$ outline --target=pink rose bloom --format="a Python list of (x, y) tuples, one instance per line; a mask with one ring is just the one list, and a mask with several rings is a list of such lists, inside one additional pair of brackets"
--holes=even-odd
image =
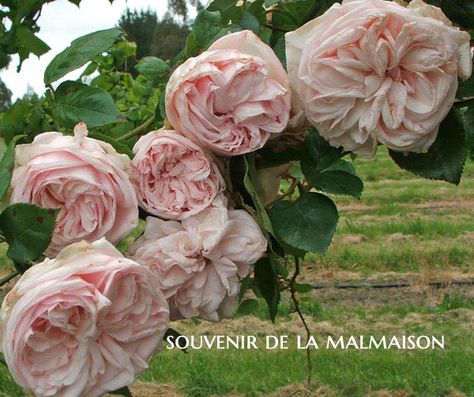
[(264, 43), (251, 31), (244, 31), (230, 34), (219, 39), (210, 46), (208, 50), (194, 58), (190, 58), (175, 70), (168, 83), (166, 90), (166, 110), (168, 119), (175, 129), (216, 154), (232, 156), (254, 151), (262, 147), (269, 138), (271, 133), (279, 133), (286, 127), (290, 112), (290, 99), (288, 78), (284, 69), (271, 48)]
[(311, 21), (297, 30), (286, 35), (288, 70), (292, 86), (298, 95), (308, 120), (331, 145), (359, 154), (370, 156), (374, 154), (379, 143), (393, 150), (403, 152), (426, 152), (436, 139), (439, 126), (453, 105), (459, 77), (466, 80), (471, 74), (472, 68), (469, 51), (470, 34), (453, 27), (439, 8), (427, 5), (420, 0), (413, 1), (407, 8), (391, 1), (375, 0), (344, 0), (342, 4), (336, 3), (323, 15)]
[(84, 241), (71, 245), (60, 252), (56, 259), (48, 259), (30, 268), (5, 298), (0, 313), (0, 345), (13, 378), (23, 387), (37, 396), (83, 396), (94, 397), (123, 387), (133, 382), (136, 377), (147, 368), (147, 362), (160, 347), (163, 336), (168, 327), (169, 311), (166, 300), (157, 287), (155, 278), (148, 269), (125, 257), (103, 238), (91, 244)]
[(138, 225), (138, 205), (134, 189), (129, 179), (128, 173), (131, 168), (131, 161), (126, 155), (118, 154), (110, 144), (87, 137), (87, 129), (82, 122), (75, 129), (75, 136), (67, 136), (57, 132), (49, 132), (38, 135), (31, 144), (20, 145), (16, 146), (15, 163), (11, 186), (11, 203), (30, 203), (45, 208), (56, 208), (60, 209), (52, 241), (47, 251), (48, 255), (54, 255), (62, 248), (70, 244), (81, 240), (94, 241), (104, 236), (113, 243), (117, 242)]
[(173, 221), (165, 221), (148, 216), (145, 233), (135, 244), (131, 250), (134, 260), (149, 267), (156, 274), (160, 288), (168, 300), (172, 318), (176, 319), (197, 316), (214, 322), (231, 315), (237, 302), (240, 289), (239, 278), (249, 275), (249, 266), (257, 261), (266, 251), (267, 242), (255, 221), (244, 210), (228, 210), (222, 206), (212, 206), (180, 223)]
[(225, 183), (213, 159), (208, 155), (197, 145), (185, 137), (171, 131), (162, 130), (150, 133), (140, 138), (133, 149), (135, 156), (132, 162), (135, 170), (134, 183), (140, 206), (151, 214), (167, 219), (182, 220), (208, 207), (217, 195), (225, 189)]

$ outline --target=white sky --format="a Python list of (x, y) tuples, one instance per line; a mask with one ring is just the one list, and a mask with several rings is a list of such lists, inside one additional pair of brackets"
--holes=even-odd
[[(44, 91), (43, 76), (46, 67), (52, 59), (56, 55), (68, 46), (73, 39), (94, 31), (114, 27), (121, 15), (127, 7), (134, 9), (149, 9), (156, 10), (161, 17), (166, 12), (167, 0), (115, 0), (111, 6), (109, 0), (82, 0), (79, 8), (66, 0), (58, 0), (44, 6), (38, 22), (41, 29), (38, 36), (50, 46), (51, 50), (40, 58), (32, 54), (24, 62), (20, 73), (15, 72), (18, 64), (18, 57), (13, 57), (8, 69), (0, 70), (0, 77), (12, 92), (13, 100), (24, 95), (30, 85), (39, 95)], [(69, 74), (69, 78), (78, 78), (79, 72)]]

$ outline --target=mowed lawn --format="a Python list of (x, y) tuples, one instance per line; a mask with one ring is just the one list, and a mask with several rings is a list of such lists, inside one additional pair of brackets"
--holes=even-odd
[[(312, 255), (305, 259), (303, 279), (308, 283), (357, 282), (379, 280), (415, 280), (412, 287), (401, 289), (316, 290), (300, 296), (302, 309), (306, 316), (312, 333), (319, 339), (341, 335), (432, 335), (445, 338), (447, 349), (422, 351), (370, 350), (315, 350), (312, 355), (313, 369), (313, 384), (310, 388), (304, 383), (307, 375), (305, 351), (293, 348), (275, 351), (257, 350), (190, 350), (186, 353), (164, 349), (151, 363), (150, 368), (132, 388), (133, 396), (256, 396), (260, 395), (285, 396), (346, 396), (351, 397), (474, 396), (474, 286), (453, 286), (437, 289), (428, 286), (427, 281), (474, 278), (474, 162), (468, 162), (460, 186), (425, 180), (397, 168), (382, 148), (373, 160), (356, 159), (354, 163), (365, 184), (365, 190), (361, 200), (338, 196), (333, 197), (340, 211), (340, 220), (334, 242), (325, 257)], [(257, 311), (251, 316), (236, 315), (233, 319), (214, 324), (198, 320), (188, 320), (171, 325), (185, 335), (257, 335), (260, 339), (269, 334), (289, 334), (291, 341), (296, 334), (304, 334), (287, 296), (284, 295), (276, 325), (269, 321), (264, 302), (260, 299)], [(0, 396), (24, 396), (11, 380), (3, 366), (0, 370)]]

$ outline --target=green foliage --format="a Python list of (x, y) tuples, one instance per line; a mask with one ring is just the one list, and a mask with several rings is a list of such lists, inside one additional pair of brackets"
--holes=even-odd
[(270, 258), (266, 257), (258, 261), (255, 265), (255, 271), (254, 276), (255, 284), (260, 293), (267, 303), (271, 320), (275, 322), (279, 301), (280, 303), (280, 293), (277, 275), (272, 262)]
[(118, 111), (110, 94), (104, 90), (73, 81), (66, 81), (59, 86), (55, 94), (53, 112), (59, 122), (64, 126), (71, 129), (77, 123), (83, 121), (91, 128), (97, 127), (116, 122), (118, 119)]
[(7, 147), (5, 152), (0, 162), (0, 201), (2, 201), (5, 195), (9, 188), (12, 176), (14, 161), (15, 147), (16, 141), (23, 136), (18, 136), (11, 141)]
[(6, 86), (2, 80), (0, 80), (0, 113), (2, 113), (8, 110), (8, 109), (11, 105), (11, 98), (12, 94), (11, 92)]
[(19, 70), (23, 61), (28, 58), (31, 53), (40, 56), (50, 50), (49, 46), (36, 36), (39, 28), (36, 22), (39, 15), (44, 4), (53, 0), (24, 0), (20, 1), (4, 0), (0, 2), (1, 9), (0, 38), (0, 69), (6, 67), (10, 61), (9, 54), (18, 54), (20, 58)]
[(52, 209), (44, 209), (33, 205), (22, 203), (11, 205), (4, 210), (0, 217), (0, 229), (9, 245), (7, 256), (14, 261), (18, 271), (23, 272), (37, 260), (48, 246), (50, 242), (55, 225), (57, 211)]
[(169, 64), (161, 59), (154, 57), (149, 56), (142, 59), (135, 67), (138, 72), (149, 80), (154, 83), (158, 82), (162, 77), (167, 75), (170, 71)]
[(122, 36), (123, 32), (117, 28), (110, 29), (99, 31), (86, 35), (74, 40), (69, 47), (55, 57), (48, 66), (45, 71), (44, 77), (44, 81), (47, 85), (59, 79), (68, 73), (79, 68), (102, 53), (110, 49), (117, 40)]
[(336, 228), (338, 217), (337, 209), (333, 202), (327, 197), (321, 194), (312, 192), (304, 192), (296, 201), (280, 201), (271, 208), (269, 213), (276, 236), (286, 244), (300, 250), (312, 252), (325, 253), (331, 241)]
[(214, 11), (202, 10), (197, 16), (193, 25), (192, 29), (192, 33), (195, 39), (197, 44), (202, 48), (206, 48), (211, 42), (214, 37), (221, 31), (224, 26), (222, 20), (221, 13)]
[(26, 96), (18, 100), (9, 108), (7, 112), (0, 117), (0, 129), (5, 140), (8, 144), (13, 139), (15, 135), (26, 135), (25, 140), (30, 141), (40, 132), (54, 130), (54, 125), (51, 113), (51, 107), (48, 101), (44, 98), (39, 98), (36, 94), (31, 96)]
[(474, 160), (474, 107), (472, 107), (467, 109), (463, 115), (464, 125), (465, 131), (466, 129), (467, 145), (468, 149), (471, 159)]
[(443, 180), (455, 184), (459, 184), (463, 170), (467, 154), (466, 141), (466, 135), (461, 117), (455, 109), (451, 111), (441, 125), (436, 140), (427, 153), (412, 153), (406, 154), (390, 151), (390, 156), (400, 167), (418, 175), (431, 179)]

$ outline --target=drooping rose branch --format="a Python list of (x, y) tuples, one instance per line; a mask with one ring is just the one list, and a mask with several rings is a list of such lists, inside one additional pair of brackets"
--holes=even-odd
[(309, 387), (311, 385), (312, 377), (312, 363), (311, 350), (308, 344), (311, 334), (309, 327), (299, 305), (299, 301), (296, 295), (296, 281), (300, 273), (300, 267), (299, 258), (295, 256), (294, 259), (294, 263), (295, 269), (289, 284), (290, 292), (292, 301), (295, 309), (305, 329), (306, 333), (306, 345), (307, 371), (307, 382)]

